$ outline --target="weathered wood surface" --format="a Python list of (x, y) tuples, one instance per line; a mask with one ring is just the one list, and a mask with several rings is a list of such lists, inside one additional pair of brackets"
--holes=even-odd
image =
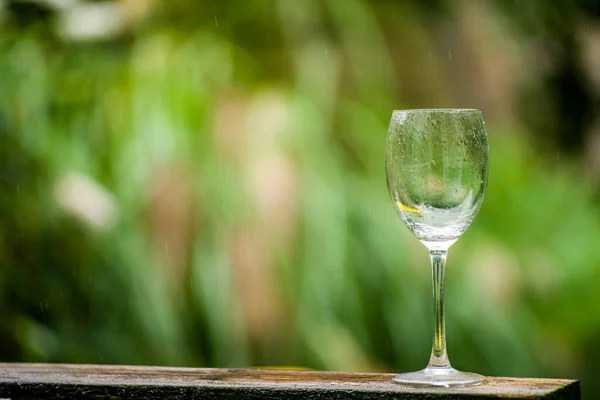
[(507, 378), (489, 378), (485, 384), (468, 388), (411, 388), (391, 383), (392, 374), (355, 373), (245, 369), (203, 369), (156, 367), (43, 364), (18, 364), (0, 363), (0, 398), (25, 399), (72, 398), (91, 399), (117, 399), (124, 398), (157, 399), (296, 399), (410, 400), (535, 399), (570, 400), (580, 399), (579, 382), (570, 380)]

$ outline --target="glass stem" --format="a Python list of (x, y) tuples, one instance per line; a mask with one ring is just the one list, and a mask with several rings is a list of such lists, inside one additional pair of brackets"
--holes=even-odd
[(433, 328), (433, 342), (431, 356), (429, 361), (428, 368), (451, 368), (446, 351), (445, 320), (444, 315), (444, 274), (447, 254), (447, 250), (430, 250), (430, 256), (432, 267), (433, 301), (433, 315), (434, 319)]

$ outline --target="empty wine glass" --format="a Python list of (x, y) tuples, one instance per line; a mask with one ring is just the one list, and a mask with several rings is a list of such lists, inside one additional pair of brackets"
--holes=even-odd
[(429, 250), (432, 268), (434, 324), (432, 351), (428, 366), (420, 371), (401, 374), (393, 378), (396, 383), (423, 386), (458, 386), (480, 384), (486, 379), (481, 375), (458, 371), (451, 367), (446, 350), (443, 294), (444, 290), (444, 271), (448, 249), (468, 228), (476, 216), (482, 204), (487, 184), (489, 163), (487, 138), (481, 111), (472, 109), (425, 109), (415, 110), (393, 111), (386, 146), (386, 172), (388, 189), (397, 213), (408, 228)]

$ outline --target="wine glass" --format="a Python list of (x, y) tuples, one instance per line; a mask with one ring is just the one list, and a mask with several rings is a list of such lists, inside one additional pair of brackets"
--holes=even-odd
[(444, 290), (444, 271), (448, 249), (468, 228), (478, 213), (483, 201), (488, 179), (489, 162), (487, 138), (481, 111), (473, 109), (422, 109), (397, 111), (393, 112), (388, 132), (386, 148), (386, 174), (389, 193), (398, 214), (407, 227), (429, 250), (432, 268), (434, 325), (432, 350), (428, 366), (420, 371), (401, 374), (393, 378), (395, 382), (415, 386), (459, 386), (480, 384), (486, 379), (481, 375), (459, 371), (451, 367), (446, 350), (443, 294)]

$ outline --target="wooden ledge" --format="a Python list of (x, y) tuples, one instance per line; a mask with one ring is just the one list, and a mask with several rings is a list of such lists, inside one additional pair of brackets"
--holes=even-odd
[(135, 398), (146, 399), (294, 399), (412, 400), (533, 399), (580, 400), (579, 381), (567, 380), (528, 378), (502, 378), (490, 377), (484, 385), (465, 388), (411, 388), (392, 383), (393, 374), (385, 374), (243, 369), (209, 369), (121, 366), (48, 364), (20, 364), (0, 363), (0, 398), (23, 399), (75, 398), (104, 399)]

